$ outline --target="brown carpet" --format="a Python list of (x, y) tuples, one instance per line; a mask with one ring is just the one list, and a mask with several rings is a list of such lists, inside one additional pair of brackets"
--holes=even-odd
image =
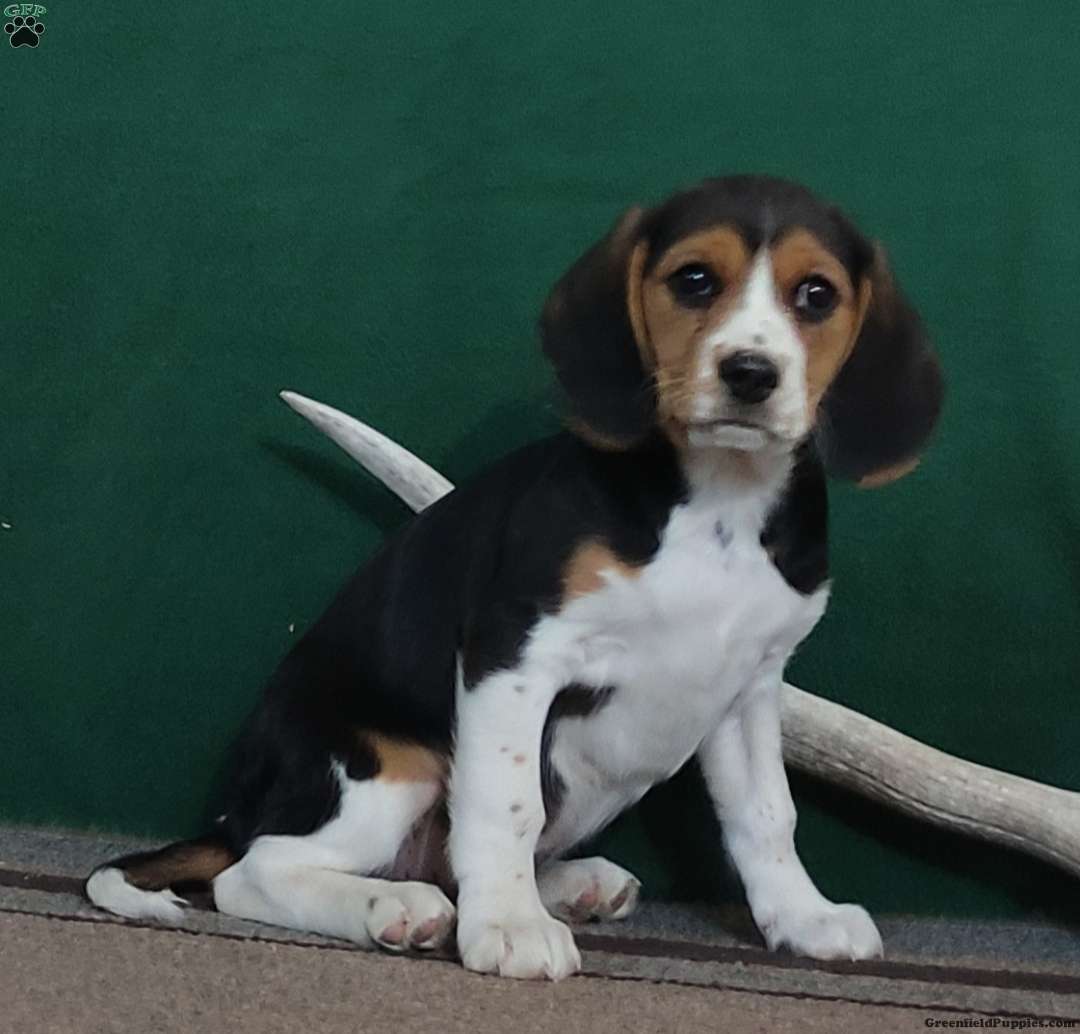
[(821, 962), (765, 952), (744, 911), (648, 901), (626, 922), (589, 925), (576, 933), (583, 955), (584, 974), (555, 986), (478, 977), (443, 959), (386, 957), (332, 939), (228, 917), (202, 906), (186, 910), (179, 930), (129, 923), (93, 908), (81, 895), (82, 879), (100, 860), (148, 845), (71, 832), (0, 828), (0, 1034), (129, 1032), (319, 1032), (385, 1030), (526, 1034), (534, 1030), (644, 1031), (883, 1032), (971, 1027), (1080, 1026), (1080, 931), (1059, 924), (879, 917), (887, 958), (866, 962)]
[(703, 1032), (720, 1030), (772, 1034), (852, 1031), (909, 1032), (926, 1029), (927, 1010), (814, 1000), (641, 981), (580, 976), (557, 985), (515, 982), (467, 974), (456, 964), (259, 941), (250, 941), (120, 925), (0, 913), (0, 975), (1, 1029), (12, 1034), (219, 1034), (297, 1034), (401, 1030), (416, 1034), (570, 1032)]

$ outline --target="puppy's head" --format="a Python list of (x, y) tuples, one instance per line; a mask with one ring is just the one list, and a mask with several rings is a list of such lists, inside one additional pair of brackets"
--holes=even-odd
[(883, 252), (865, 239), (837, 209), (827, 206), (802, 187), (776, 179), (746, 176), (709, 180), (651, 210), (632, 209), (561, 278), (546, 303), (540, 324), (544, 347), (571, 402), (573, 427), (601, 447), (626, 448), (658, 427), (679, 446), (687, 449), (784, 450), (815, 432), (831, 472), (870, 484), (890, 480), (911, 469), (935, 422), (942, 398), (941, 373), (917, 317), (894, 283)]

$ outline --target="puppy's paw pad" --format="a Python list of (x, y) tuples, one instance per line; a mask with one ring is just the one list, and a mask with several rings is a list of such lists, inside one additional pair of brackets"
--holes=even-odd
[(373, 941), (392, 952), (405, 950), (408, 927), (408, 912), (403, 902), (391, 894), (371, 898), (366, 924), (369, 933)]
[(864, 960), (879, 957), (883, 954), (882, 940), (874, 922), (862, 907), (851, 904), (830, 904), (820, 908), (778, 915), (774, 921), (762, 925), (762, 932), (771, 951), (784, 945), (794, 953), (818, 959)]
[(432, 950), (441, 946), (446, 940), (452, 930), (455, 914), (454, 907), (437, 887), (419, 883), (401, 883), (385, 894), (373, 897), (370, 902), (366, 924), (371, 939), (388, 950), (399, 952), (407, 949)]
[(638, 900), (641, 884), (632, 874), (603, 858), (591, 858), (554, 863), (539, 878), (540, 892), (545, 905), (552, 913), (573, 922), (583, 922), (593, 919), (621, 919), (631, 914), (635, 908)]
[(518, 979), (539, 979), (560, 980), (580, 970), (581, 959), (569, 927), (545, 914), (530, 919), (489, 922), (459, 934), (459, 946), (463, 964), (468, 969), (482, 973), (491, 973)]
[(420, 950), (433, 950), (441, 946), (447, 939), (453, 927), (454, 915), (452, 909), (418, 923), (410, 933), (410, 943), (413, 948)]
[(586, 917), (594, 913), (600, 902), (600, 886), (594, 882), (573, 901), (571, 906), (574, 913)]

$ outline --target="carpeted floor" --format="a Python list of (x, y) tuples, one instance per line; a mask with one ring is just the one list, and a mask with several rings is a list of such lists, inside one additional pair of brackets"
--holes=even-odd
[(742, 914), (686, 906), (648, 904), (626, 923), (593, 925), (579, 931), (585, 973), (558, 985), (527, 984), (468, 974), (449, 958), (396, 958), (357, 950), (342, 942), (237, 920), (203, 909), (191, 909), (181, 931), (136, 925), (99, 913), (78, 896), (78, 882), (97, 861), (138, 844), (100, 838), (0, 828), (0, 1031), (7, 1034), (126, 1032), (363, 1031), (390, 1027), (412, 1031), (527, 1032), (561, 1026), (599, 1031), (912, 1031), (929, 1029), (931, 1020), (954, 1026), (1074, 1025), (1080, 1030), (1080, 932), (1052, 926), (882, 919), (887, 959), (871, 963), (821, 963), (763, 952)]

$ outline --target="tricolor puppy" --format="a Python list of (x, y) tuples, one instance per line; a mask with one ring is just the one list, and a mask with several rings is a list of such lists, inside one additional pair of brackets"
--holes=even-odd
[(635, 905), (638, 882), (603, 858), (562, 859), (694, 757), (700, 764), (756, 923), (768, 945), (820, 958), (865, 958), (881, 953), (879, 933), (863, 908), (824, 899), (795, 855), (795, 814), (782, 763), (778, 698), (785, 663), (824, 612), (828, 593), (826, 472), (874, 485), (911, 469), (935, 422), (943, 392), (938, 365), (878, 250), (841, 214), (799, 186), (766, 177), (709, 180), (650, 210), (633, 209), (565, 274), (548, 299), (541, 321), (543, 346), (570, 401), (572, 430), (520, 449), (417, 516), (355, 576), (281, 663), (238, 741), (223, 815), (208, 836), (102, 866), (87, 881), (90, 900), (123, 916), (175, 919), (182, 885), (209, 881), (221, 912), (395, 949), (436, 947), (455, 929), (466, 967), (516, 977), (564, 978), (581, 964), (567, 920), (625, 917)]

